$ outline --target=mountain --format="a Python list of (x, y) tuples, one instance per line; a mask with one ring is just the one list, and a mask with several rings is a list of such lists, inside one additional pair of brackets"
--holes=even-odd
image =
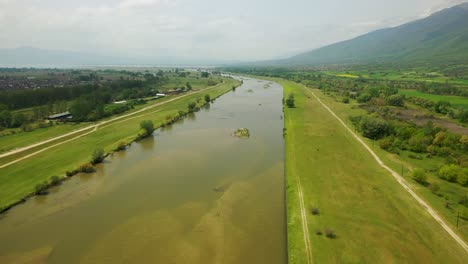
[(395, 27), (378, 30), (352, 39), (327, 46), (288, 58), (284, 60), (275, 61), (274, 64), (289, 65), (315, 65), (372, 63), (407, 62), (415, 63), (422, 62), (468, 62), (468, 2), (435, 13), (428, 17)]

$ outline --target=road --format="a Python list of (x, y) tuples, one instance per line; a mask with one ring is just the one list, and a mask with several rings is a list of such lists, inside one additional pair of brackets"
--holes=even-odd
[(464, 250), (468, 252), (468, 246), (464, 240), (454, 232), (438, 213), (428, 204), (419, 196), (411, 189), (409, 185), (403, 177), (393, 170), (386, 165), (375, 153), (367, 144), (342, 121), (330, 108), (321, 101), (319, 97), (315, 95), (316, 94), (306, 87), (305, 87), (307, 91), (313, 95), (324, 108), (328, 110), (346, 129), (357, 141), (363, 145), (365, 149), (369, 152), (381, 167), (388, 171), (403, 188), (425, 209), (440, 225), (444, 229)]

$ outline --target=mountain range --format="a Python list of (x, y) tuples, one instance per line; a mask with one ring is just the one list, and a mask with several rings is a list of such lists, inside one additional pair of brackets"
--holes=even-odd
[[(425, 18), (395, 27), (377, 30), (354, 38), (290, 57), (285, 59), (279, 59), (245, 64), (254, 65), (309, 66), (320, 65), (387, 63), (464, 63), (468, 62), (468, 2), (437, 12)], [(206, 60), (189, 61), (172, 56), (162, 57), (128, 57), (108, 56), (68, 51), (40, 49), (32, 47), (22, 47), (11, 49), (0, 49), (0, 67), (51, 66), (118, 65), (212, 65), (228, 64), (233, 62)]]
[(317, 49), (282, 60), (270, 61), (269, 64), (296, 65), (317, 65), (340, 64), (411, 62), (468, 62), (468, 2), (436, 12), (428, 17), (395, 27), (377, 30), (354, 38)]

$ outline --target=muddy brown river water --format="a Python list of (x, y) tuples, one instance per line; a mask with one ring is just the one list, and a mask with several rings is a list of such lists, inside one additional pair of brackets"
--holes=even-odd
[[(51, 191), (48, 196), (34, 197), (0, 217), (0, 263), (244, 263), (287, 263), (285, 210), (283, 148), (282, 89), (278, 84), (245, 78), (243, 85), (219, 98), (208, 107), (168, 128), (156, 130), (153, 137), (131, 145), (127, 151), (116, 153), (99, 166), (96, 173), (77, 175)], [(250, 139), (233, 138), (232, 132), (241, 126), (250, 129)]]

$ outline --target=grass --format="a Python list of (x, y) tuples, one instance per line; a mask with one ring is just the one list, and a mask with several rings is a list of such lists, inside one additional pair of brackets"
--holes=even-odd
[(451, 105), (457, 107), (462, 107), (466, 109), (468, 109), (468, 98), (465, 98), (460, 96), (438, 95), (425, 93), (415, 90), (400, 89), (398, 93), (408, 96), (417, 97), (422, 98), (436, 102), (441, 101), (445, 101), (450, 102)]
[(142, 120), (152, 120), (157, 128), (165, 121), (167, 116), (174, 116), (181, 110), (187, 111), (187, 104), (198, 99), (203, 99), (204, 94), (209, 94), (211, 98), (215, 98), (231, 90), (233, 86), (239, 82), (225, 78), (225, 83), (214, 87), (209, 88), (199, 93), (194, 93), (190, 95), (171, 102), (128, 118), (124, 121), (120, 120), (105, 125), (96, 131), (88, 135), (45, 151), (35, 156), (6, 167), (0, 170), (0, 209), (16, 202), (34, 191), (34, 186), (38, 183), (48, 180), (54, 175), (65, 175), (66, 171), (73, 170), (77, 168), (81, 165), (90, 161), (92, 152), (98, 148), (103, 148), (107, 153), (117, 148), (120, 141), (129, 142), (135, 139), (140, 129), (139, 125)]
[[(285, 96), (291, 92), (295, 93), (296, 108), (285, 108), (286, 148), (287, 210), (289, 263), (306, 263), (297, 189), (297, 176), (301, 179), (306, 207), (316, 207), (320, 209), (320, 215), (313, 215), (308, 212), (308, 227), (311, 239), (313, 260), (317, 263), (463, 263), (468, 256), (463, 250), (421, 207), (385, 170), (380, 167), (370, 155), (307, 91), (303, 86), (289, 81), (277, 80), (283, 85)], [(316, 235), (317, 229), (324, 233), (327, 229), (335, 231), (336, 239), (330, 239), (323, 235)], [(313, 91), (325, 98), (317, 89)]]
[(62, 124), (49, 127), (45, 128), (39, 128), (34, 130), (30, 132), (20, 132), (10, 135), (0, 136), (0, 153), (15, 149), (16, 148), (23, 147), (34, 143), (52, 138), (58, 135), (64, 134), (84, 127), (90, 124), (82, 123), (80, 124)]

